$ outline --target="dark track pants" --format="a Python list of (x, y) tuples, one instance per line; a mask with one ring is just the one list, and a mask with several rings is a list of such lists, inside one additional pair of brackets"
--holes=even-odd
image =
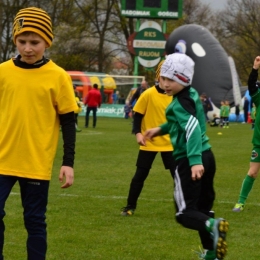
[(185, 227), (190, 229), (197, 230), (199, 233), (202, 244), (204, 249), (213, 250), (213, 242), (209, 232), (205, 229), (205, 223), (210, 217), (214, 217), (214, 213), (211, 211), (212, 209), (215, 198), (215, 193), (213, 183), (216, 168), (214, 156), (210, 149), (202, 153), (202, 160), (204, 168), (204, 173), (203, 177), (199, 180), (193, 181), (191, 178), (191, 168), (189, 165), (188, 159), (184, 158), (176, 161), (176, 168), (174, 181), (175, 185), (174, 194), (175, 204), (177, 213), (176, 214), (176, 220)]
[(96, 127), (97, 117), (96, 115), (97, 111), (97, 107), (87, 107), (85, 121), (85, 127), (88, 127), (89, 123), (89, 117), (91, 110), (93, 114), (93, 127)]
[(0, 260), (4, 259), (3, 255), (4, 235), (5, 226), (3, 220), (5, 213), (4, 209), (6, 201), (16, 181), (19, 183), (21, 196), (22, 204), (24, 211), (24, 224), (28, 234), (27, 243), (27, 248), (28, 260), (45, 260), (46, 253), (47, 249), (47, 235), (46, 228), (45, 215), (47, 208), (49, 181), (45, 181), (32, 179), (22, 178), (7, 176), (0, 175)]
[[(128, 205), (132, 207), (132, 208), (136, 208), (137, 204), (137, 201), (140, 194), (144, 185), (144, 182), (146, 179), (152, 166), (152, 164), (157, 154), (157, 152), (155, 152), (139, 150), (138, 158), (137, 159), (136, 166), (137, 166), (135, 174), (132, 179), (130, 186), (130, 188), (127, 201)], [(172, 156), (172, 152), (168, 152), (159, 152), (161, 153), (161, 157), (165, 167), (165, 169), (169, 169), (172, 176), (173, 178), (174, 174), (175, 164), (174, 160)]]

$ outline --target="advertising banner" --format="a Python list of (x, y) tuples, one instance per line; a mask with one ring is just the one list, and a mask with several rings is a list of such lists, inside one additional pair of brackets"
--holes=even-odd
[[(100, 108), (98, 108), (97, 112), (97, 116), (109, 117), (113, 117), (122, 118), (124, 117), (124, 105), (112, 104), (102, 104)], [(82, 110), (79, 114), (79, 116), (85, 116), (86, 114), (86, 108), (83, 104), (82, 109)], [(92, 112), (91, 111), (90, 116), (92, 116)]]

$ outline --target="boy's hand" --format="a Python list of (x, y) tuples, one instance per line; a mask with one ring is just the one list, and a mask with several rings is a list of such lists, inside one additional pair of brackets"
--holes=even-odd
[(62, 166), (60, 170), (59, 179), (60, 182), (62, 183), (64, 180), (64, 175), (65, 177), (65, 183), (60, 187), (63, 188), (67, 188), (71, 186), (73, 184), (74, 180), (74, 171), (72, 167), (66, 166)]
[(144, 134), (145, 139), (152, 140), (152, 138), (159, 135), (161, 130), (161, 129), (160, 127), (156, 127), (154, 128), (148, 129)]
[(253, 68), (257, 70), (259, 69), (260, 63), (260, 56), (257, 56), (254, 61), (254, 63)]
[(204, 169), (203, 165), (193, 165), (191, 168), (192, 176), (191, 176), (194, 181), (201, 179), (201, 177), (202, 177), (204, 173)]
[(136, 135), (136, 139), (138, 144), (144, 146), (146, 145), (146, 141), (144, 137), (141, 133), (137, 133)]

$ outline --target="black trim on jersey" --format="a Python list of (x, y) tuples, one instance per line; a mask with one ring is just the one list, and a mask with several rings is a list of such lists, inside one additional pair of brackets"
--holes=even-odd
[(195, 117), (196, 117), (196, 106), (194, 101), (190, 96), (189, 89), (190, 91), (190, 86), (186, 87), (174, 96), (174, 97), (178, 97), (178, 100), (181, 105), (187, 112)]
[(165, 94), (166, 95), (165, 91), (164, 90), (160, 88), (158, 82), (157, 84), (156, 82), (155, 87), (158, 93)]
[(144, 116), (144, 115), (137, 112), (134, 113), (133, 129), (135, 134), (140, 133), (141, 133), (141, 123)]
[(64, 166), (68, 166), (73, 167), (74, 163), (75, 147), (76, 134), (75, 127), (75, 117), (74, 112), (70, 112), (65, 114), (59, 115), (60, 123), (62, 131), (63, 141), (64, 142), (63, 149), (64, 150), (63, 161), (62, 165)]
[(25, 62), (21, 61), (21, 55), (17, 55), (14, 59), (13, 57), (13, 61), (15, 65), (15, 66), (25, 69), (32, 69), (39, 68), (44, 65), (48, 63), (50, 60), (44, 57), (40, 60), (36, 62), (33, 64), (29, 64)]

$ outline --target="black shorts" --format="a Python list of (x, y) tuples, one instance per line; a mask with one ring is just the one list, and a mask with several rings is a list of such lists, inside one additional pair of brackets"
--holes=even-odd
[[(139, 150), (139, 153), (137, 159), (136, 166), (141, 168), (150, 169), (155, 158), (158, 152), (148, 151), (143, 150)], [(170, 152), (160, 152), (161, 154), (161, 156), (165, 169), (171, 169), (175, 167), (175, 163), (174, 159), (172, 155), (172, 151), (168, 151)]]

